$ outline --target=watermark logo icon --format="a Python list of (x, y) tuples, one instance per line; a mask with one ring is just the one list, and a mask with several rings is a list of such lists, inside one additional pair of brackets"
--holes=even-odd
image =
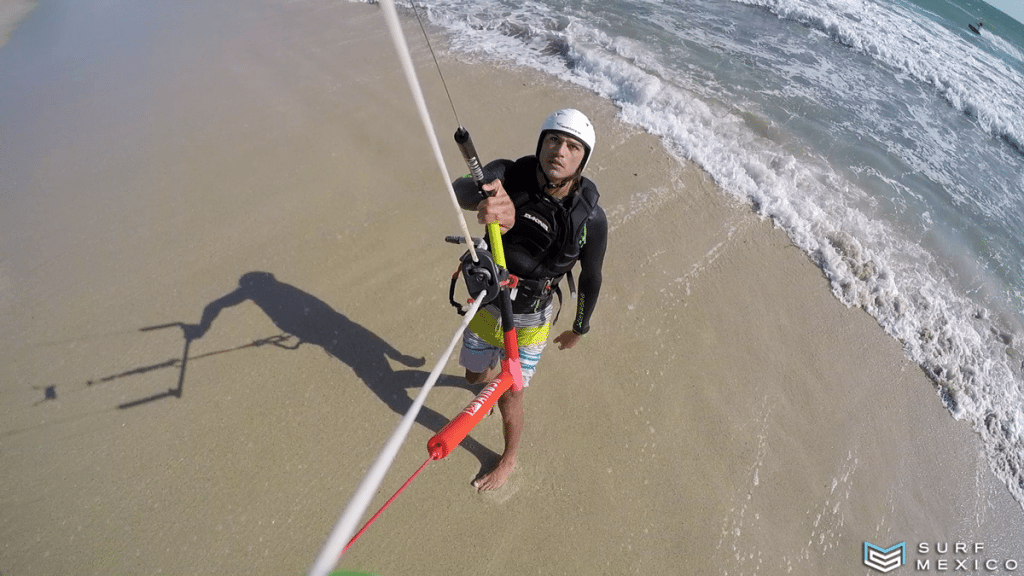
[(906, 562), (906, 541), (886, 549), (874, 545), (866, 541), (864, 543), (864, 564), (873, 569), (883, 573), (887, 573), (905, 564)]

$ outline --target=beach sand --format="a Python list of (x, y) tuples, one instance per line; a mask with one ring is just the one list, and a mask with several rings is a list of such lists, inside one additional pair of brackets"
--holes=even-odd
[[(345, 504), (459, 324), (446, 293), (460, 250), (441, 241), (459, 230), (376, 5), (308, 1), (167, 8), (93, 2), (42, 5), (22, 25), (60, 9), (85, 51), (77, 73), (59, 72), (60, 50), (44, 63), (0, 49), (0, 73), (18, 75), (0, 100), (4, 208), (0, 218), (0, 574), (302, 574), (308, 569)], [(526, 395), (526, 428), (519, 467), (502, 490), (479, 494), (469, 483), (502, 449), (500, 418), (486, 418), (457, 453), (431, 464), (346, 556), (338, 568), (383, 574), (866, 574), (862, 544), (983, 542), (983, 559), (1024, 561), (1022, 509), (990, 472), (973, 432), (944, 410), (933, 385), (866, 313), (837, 302), (819, 270), (773, 225), (724, 195), (698, 167), (675, 160), (654, 137), (617, 122), (614, 105), (551, 77), (447, 54), (435, 33), (447, 85), (483, 159), (530, 154), (543, 116), (565, 105), (585, 110), (597, 125), (598, 145), (589, 168), (612, 226), (602, 294), (591, 332), (573, 351), (548, 350)], [(452, 359), (371, 508), (379, 507), (426, 458), (426, 440), (472, 399)], [(452, 177), (466, 171), (448, 135), (457, 126), (421, 35), (407, 22), (410, 42)], [(186, 344), (181, 325), (198, 323), (205, 312), (213, 319), (203, 336)], [(122, 37), (109, 34), (117, 21), (137, 27)], [(943, 557), (908, 551), (908, 560)]]

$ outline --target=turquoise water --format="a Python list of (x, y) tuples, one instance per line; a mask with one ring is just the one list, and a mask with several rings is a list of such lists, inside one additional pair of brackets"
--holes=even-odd
[[(622, 119), (660, 136), (672, 153), (700, 164), (724, 189), (779, 225), (823, 269), (837, 298), (870, 313), (935, 382), (939, 395), (953, 416), (970, 422), (979, 435), (979, 447), (1018, 500), (1024, 504), (1024, 226), (1024, 26), (982, 2), (879, 0), (600, 1), (530, 0), (526, 2), (425, 0), (420, 3), (432, 21), (451, 32), (453, 50), (531, 66), (588, 88), (617, 104)], [(984, 21), (980, 36), (967, 26)]]

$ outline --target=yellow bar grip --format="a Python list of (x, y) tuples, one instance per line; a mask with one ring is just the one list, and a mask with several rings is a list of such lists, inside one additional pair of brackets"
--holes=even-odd
[(496, 264), (501, 268), (506, 268), (505, 256), (504, 255), (500, 224), (493, 222), (486, 225), (490, 247)]

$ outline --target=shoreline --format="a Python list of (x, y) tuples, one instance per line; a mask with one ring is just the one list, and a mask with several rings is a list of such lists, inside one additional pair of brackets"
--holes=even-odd
[[(447, 302), (447, 284), (460, 251), (441, 241), (457, 227), (376, 5), (289, 6), (249, 7), (218, 24), (217, 50), (206, 55), (208, 8), (180, 16), (188, 26), (162, 37), (166, 50), (143, 79), (115, 77), (111, 90), (126, 90), (152, 77), (159, 87), (127, 113), (73, 93), (27, 146), (46, 152), (29, 165), (9, 167), (20, 194), (0, 221), (0, 245), (14, 247), (0, 272), (5, 295), (0, 301), (0, 483), (4, 484), (0, 573), (300, 573), (308, 569), (335, 520), (459, 322)], [(599, 132), (588, 174), (598, 185), (611, 228), (602, 292), (590, 335), (571, 352), (549, 347), (526, 397), (526, 424), (519, 466), (502, 490), (479, 494), (468, 484), (502, 449), (500, 419), (486, 417), (456, 453), (431, 465), (345, 557), (338, 569), (391, 574), (607, 573), (752, 572), (810, 574), (863, 572), (862, 543), (981, 541), (991, 554), (1024, 560), (1019, 534), (1024, 513), (982, 458), (973, 431), (947, 414), (928, 379), (866, 312), (840, 304), (819, 269), (776, 228), (721, 192), (704, 171), (672, 157), (655, 137), (617, 121), (614, 104), (531, 70), (497, 66), (439, 50), (442, 68), (482, 158), (531, 154), (539, 124), (550, 110), (571, 105), (586, 110)], [(377, 509), (421, 462), (427, 438), (471, 401), (452, 360), (370, 509)], [(406, 30), (435, 127), (454, 123), (430, 55), (408, 20)], [(186, 344), (179, 324), (198, 323), (206, 310), (218, 312), (206, 334)], [(464, 172), (461, 156), (441, 138), (452, 177)], [(62, 115), (90, 131), (58, 132)], [(256, 271), (274, 275), (254, 288), (242, 280)], [(93, 142), (115, 143), (106, 156)]]

